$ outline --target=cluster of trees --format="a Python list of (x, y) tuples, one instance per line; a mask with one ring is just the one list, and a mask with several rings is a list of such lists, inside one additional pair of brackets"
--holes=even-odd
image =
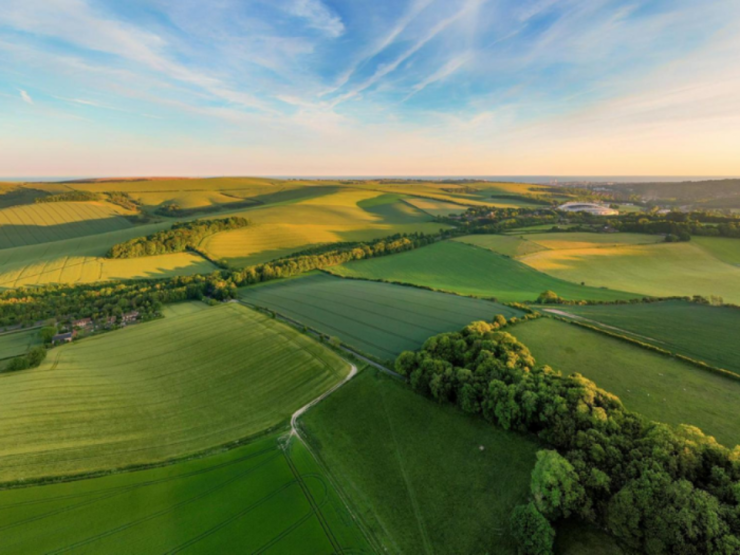
[(196, 247), (204, 237), (223, 231), (238, 229), (249, 225), (249, 221), (242, 217), (232, 217), (223, 219), (205, 220), (199, 220), (191, 222), (175, 223), (170, 230), (161, 231), (147, 236), (133, 239), (113, 246), (106, 255), (110, 258), (132, 258), (170, 253), (182, 252)]
[(140, 204), (135, 200), (126, 192), (109, 192), (106, 193), (108, 201), (112, 203), (120, 206), (126, 209), (133, 211), (138, 211), (140, 208)]
[(474, 322), (459, 332), (442, 334), (428, 339), (420, 352), (403, 352), (396, 361), (396, 370), (407, 377), (412, 389), (443, 403), (450, 403), (505, 429), (535, 434), (553, 449), (540, 454), (532, 476), (532, 503), (516, 510), (512, 527), (524, 553), (550, 554), (554, 533), (545, 523), (574, 515), (602, 527), (632, 549), (651, 554), (696, 553), (727, 554), (740, 552), (740, 448), (730, 451), (692, 426), (674, 428), (650, 421), (625, 409), (620, 400), (577, 373), (566, 377), (546, 366), (539, 366), (527, 348), (497, 323)]
[(45, 346), (38, 346), (29, 350), (25, 355), (13, 358), (5, 367), (4, 371), (8, 372), (17, 371), (38, 367), (46, 357), (47, 352)]
[(35, 203), (66, 202), (83, 202), (100, 200), (100, 196), (96, 193), (85, 191), (79, 191), (75, 190), (75, 191), (66, 192), (57, 194), (37, 197), (34, 200)]

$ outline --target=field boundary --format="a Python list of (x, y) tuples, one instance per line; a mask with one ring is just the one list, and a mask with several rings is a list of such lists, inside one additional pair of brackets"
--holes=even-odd
[(664, 349), (653, 344), (647, 343), (626, 335), (605, 329), (599, 326), (590, 324), (548, 312), (546, 317), (596, 332), (662, 355), (668, 357), (676, 359), (706, 371), (711, 372), (729, 379), (740, 381), (740, 375), (728, 370), (710, 365), (702, 361)]

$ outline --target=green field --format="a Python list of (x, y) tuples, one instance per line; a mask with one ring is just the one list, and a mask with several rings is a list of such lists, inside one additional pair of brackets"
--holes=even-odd
[[(661, 243), (653, 245), (636, 245), (608, 248), (589, 248), (543, 251), (523, 257), (522, 261), (533, 268), (555, 277), (577, 283), (584, 282), (589, 285), (627, 291), (635, 291), (654, 296), (671, 296), (716, 295), (722, 297), (725, 301), (740, 304), (740, 267), (723, 262), (703, 246), (692, 242), (677, 243)], [(711, 238), (716, 242), (726, 239)]]
[(0, 375), (0, 482), (46, 476), (72, 474), (166, 460), (213, 447), (258, 433), (286, 422), (290, 414), (348, 375), (349, 366), (332, 352), (286, 325), (234, 303), (204, 311), (144, 323), (53, 349), (38, 369)]
[(711, 365), (729, 370), (740, 374), (740, 352), (735, 344), (740, 328), (740, 310), (728, 307), (715, 307), (680, 301), (666, 301), (666, 302), (642, 304), (573, 306), (562, 307), (562, 311), (590, 320), (590, 323), (599, 323), (616, 328), (641, 341), (652, 344), (667, 350), (706, 362)]
[(698, 237), (692, 237), (692, 242), (699, 245), (720, 260), (728, 264), (736, 266), (740, 266), (740, 239), (732, 238)]
[(638, 347), (600, 333), (544, 317), (512, 328), (511, 333), (527, 346), (540, 364), (547, 364), (567, 374), (580, 373), (593, 381), (600, 387), (618, 396), (628, 409), (638, 412), (653, 420), (675, 425), (682, 424), (697, 426), (720, 442), (730, 447), (740, 444), (740, 415), (737, 410), (737, 400), (740, 395), (740, 382)]
[(0, 361), (6, 359), (24, 354), (31, 348), (41, 344), (41, 337), (38, 329), (16, 331), (0, 334)]
[(413, 392), (400, 382), (370, 370), (366, 370), (306, 414), (300, 422), (322, 458), (385, 553), (435, 553), (439, 554), (498, 553), (514, 554), (516, 550), (508, 532), (510, 511), (528, 497), (530, 476), (538, 446), (534, 439), (497, 429), (480, 419), (471, 418), (450, 406), (441, 406)]
[(301, 442), (292, 440), (287, 450), (274, 435), (241, 447), (204, 458), (153, 469), (79, 481), (0, 492), (0, 542), (3, 554), (56, 553), (156, 554), (165, 553), (289, 553), (294, 554), (371, 553), (371, 548), (322, 470)]
[(465, 212), (466, 207), (448, 202), (437, 200), (423, 198), (409, 197), (405, 199), (407, 203), (433, 216), (439, 216), (446, 217), (452, 215), (457, 215)]
[(163, 316), (167, 318), (188, 315), (201, 312), (213, 308), (204, 302), (198, 301), (189, 301), (187, 302), (181, 302), (164, 305), (162, 311)]
[(114, 205), (102, 202), (58, 202), (23, 205), (7, 208), (0, 210), (0, 249), (57, 241), (130, 228), (132, 224), (120, 215), (128, 213)]
[(496, 253), (514, 258), (545, 250), (547, 248), (522, 238), (507, 235), (491, 234), (475, 234), (453, 239), (455, 241), (475, 246), (489, 250)]
[(365, 353), (384, 359), (393, 359), (404, 350), (418, 349), (428, 337), (446, 331), (458, 330), (474, 320), (491, 320), (497, 313), (508, 317), (522, 315), (517, 310), (492, 302), (432, 292), (410, 287), (361, 280), (343, 279), (323, 274), (313, 274), (299, 278), (274, 282), (256, 287), (242, 288), (240, 295), (246, 302), (273, 310), (329, 335), (338, 337), (345, 343)]
[(611, 290), (586, 287), (550, 277), (514, 260), (480, 248), (453, 241), (445, 241), (404, 253), (346, 264), (331, 269), (332, 273), (343, 276), (408, 283), (461, 294), (493, 298), (503, 302), (522, 301), (534, 301), (544, 290), (552, 290), (564, 298), (574, 300), (609, 300), (634, 298), (638, 295)]

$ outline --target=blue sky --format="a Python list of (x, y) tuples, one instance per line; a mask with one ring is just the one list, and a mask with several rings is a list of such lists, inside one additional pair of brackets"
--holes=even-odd
[(608, 1), (604, 0), (177, 0), (3, 0), (0, 20), (0, 175), (263, 175), (618, 174), (719, 175), (740, 174), (740, 38), (740, 4), (735, 0)]

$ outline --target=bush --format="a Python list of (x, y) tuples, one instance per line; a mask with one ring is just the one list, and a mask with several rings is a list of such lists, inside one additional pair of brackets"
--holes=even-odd
[(555, 531), (548, 520), (538, 510), (532, 502), (515, 508), (511, 517), (511, 532), (518, 544), (518, 550), (521, 555), (552, 555)]

